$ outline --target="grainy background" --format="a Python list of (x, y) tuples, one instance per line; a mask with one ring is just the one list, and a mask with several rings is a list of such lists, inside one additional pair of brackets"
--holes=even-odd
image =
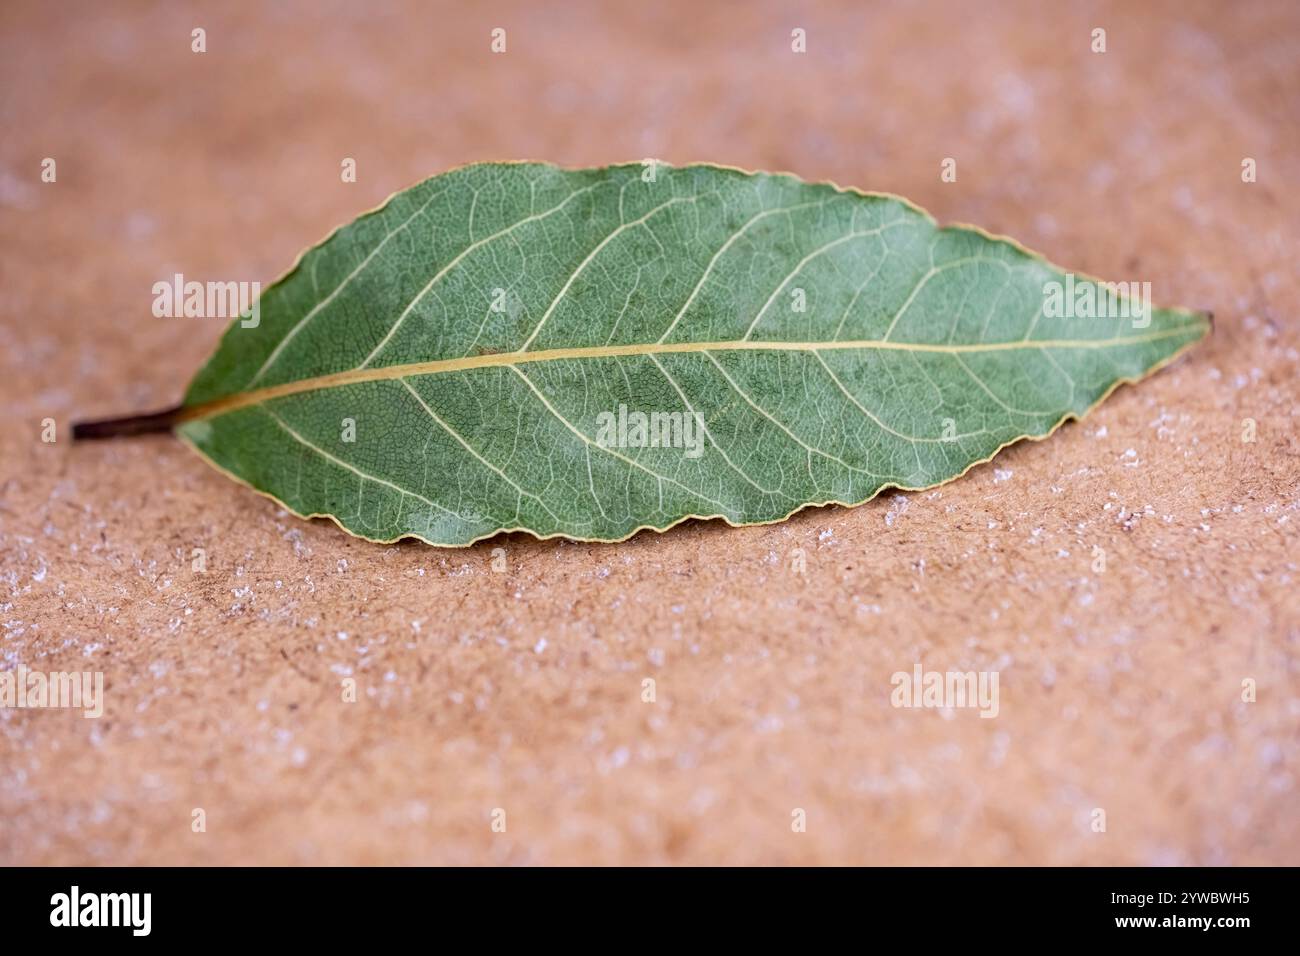
[[(61, 711), (0, 711), (0, 863), (1300, 863), (1297, 544), (1297, 307), (1300, 303), (1300, 8), (1292, 1), (1227, 3), (541, 4), (57, 4), (6, 1), (0, 10), (0, 667), (104, 671), (108, 713), (98, 722)], [(609, 547), (507, 537), (463, 550), (374, 545), (293, 517), (213, 471), (168, 435), (72, 447), (70, 420), (171, 404), (219, 337), (219, 322), (152, 317), (152, 282), (170, 276), (271, 281), (326, 232), (422, 177), (474, 159), (533, 158), (580, 166), (648, 157), (782, 170), (911, 197), (939, 216), (1013, 235), (1061, 265), (1110, 278), (1152, 281), (1157, 302), (1214, 309), (1218, 330), (1202, 348), (1043, 443), (1020, 445), (941, 489), (801, 513), (783, 525), (737, 530), (699, 521)], [(889, 676), (920, 659), (927, 668), (1000, 671), (1000, 716), (892, 709)], [(508, 53), (489, 53), (492, 27), (508, 29)], [(340, 681), (357, 678), (360, 701), (341, 703)], [(58, 442), (40, 442), (42, 418), (58, 419)], [(340, 182), (342, 158), (357, 159), (359, 182)], [(958, 160), (958, 182), (940, 182), (942, 158)], [(57, 183), (39, 181), (42, 158), (57, 159)], [(807, 54), (790, 52), (792, 28), (807, 30)], [(1090, 52), (1092, 28), (1107, 29), (1107, 53)], [(494, 546), (506, 547), (508, 572), (490, 572)], [(193, 27), (207, 29), (207, 53), (190, 52)], [(207, 549), (208, 573), (190, 572), (194, 547)], [(1242, 158), (1257, 160), (1258, 182), (1242, 183)], [(508, 811), (504, 835), (488, 827), (495, 807)], [(657, 702), (640, 701), (643, 678), (657, 680)], [(807, 833), (791, 832), (792, 809), (807, 811)], [(207, 832), (191, 832), (193, 808), (206, 810)], [(1093, 808), (1106, 809), (1106, 833), (1090, 829)], [(1257, 702), (1241, 701), (1243, 679), (1257, 681)], [(806, 551), (806, 575), (790, 570), (795, 548)], [(1257, 442), (1242, 442), (1243, 418), (1257, 422)]]

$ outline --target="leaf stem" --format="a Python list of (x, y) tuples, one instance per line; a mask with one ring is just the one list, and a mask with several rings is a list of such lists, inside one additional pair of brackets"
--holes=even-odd
[(178, 421), (182, 406), (178, 405), (173, 407), (155, 412), (91, 421), (73, 423), (73, 441), (104, 439), (136, 435), (170, 430)]

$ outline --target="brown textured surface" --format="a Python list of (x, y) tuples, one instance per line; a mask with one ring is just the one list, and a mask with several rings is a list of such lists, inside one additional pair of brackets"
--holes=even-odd
[[(105, 671), (108, 713), (99, 722), (57, 711), (0, 711), (0, 863), (474, 863), (1300, 863), (1297, 539), (1297, 328), (1300, 201), (1300, 7), (1279, 3), (1059, 5), (735, 5), (692, 3), (406, 7), (346, 3), (191, 12), (183, 5), (5, 3), (0, 10), (0, 625), (0, 667)], [(736, 530), (700, 522), (611, 546), (501, 539), (459, 551), (366, 544), (324, 522), (304, 523), (217, 474), (167, 435), (71, 447), (69, 420), (170, 404), (217, 340), (219, 322), (151, 317), (152, 282), (170, 276), (271, 281), (323, 233), (421, 177), (473, 159), (540, 158), (582, 166), (648, 156), (776, 169), (909, 196), (938, 215), (1013, 235), (1058, 263), (1109, 278), (1151, 280), (1156, 301), (1214, 309), (1218, 331), (1202, 348), (1043, 443), (1018, 446), (939, 490), (802, 513), (783, 525)], [(1000, 671), (1000, 716), (892, 709), (889, 676), (921, 659), (927, 668)], [(488, 32), (508, 28), (509, 53), (491, 56)], [(208, 53), (189, 52), (191, 27), (207, 28)], [(359, 182), (339, 182), (342, 157), (358, 159)], [(789, 52), (792, 27), (808, 30), (808, 54)], [(1108, 53), (1089, 52), (1092, 27), (1108, 29)], [(341, 703), (340, 680), (356, 677), (361, 700)], [(38, 440), (47, 415), (62, 427), (56, 445)], [(44, 156), (58, 160), (57, 184), (38, 181)], [(208, 550), (208, 574), (189, 571), (193, 547)], [(958, 182), (940, 183), (939, 162), (957, 158)], [(1240, 181), (1244, 156), (1258, 160), (1258, 183)], [(494, 546), (506, 547), (508, 572), (489, 570)], [(206, 809), (207, 833), (190, 832), (193, 807)], [(494, 807), (507, 810), (507, 833), (490, 832)], [(640, 702), (643, 678), (657, 680), (657, 702)], [(807, 833), (790, 831), (794, 807), (807, 810)], [(789, 570), (794, 548), (807, 552), (807, 574)], [(1088, 827), (1095, 807), (1107, 810), (1107, 833)], [(1240, 441), (1245, 417), (1258, 422), (1258, 442)], [(1258, 702), (1240, 701), (1246, 677), (1258, 682)], [(1106, 549), (1106, 573), (1092, 572), (1093, 546)]]

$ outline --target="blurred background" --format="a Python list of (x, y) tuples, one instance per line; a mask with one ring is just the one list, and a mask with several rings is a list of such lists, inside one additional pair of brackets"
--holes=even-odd
[[(0, 712), (0, 863), (1297, 863), (1296, 450), (1300, 138), (1300, 8), (1293, 2), (534, 3), (3, 3), (0, 27), (0, 667), (93, 668), (107, 673), (108, 711), (100, 722), (53, 712)], [(1155, 301), (1215, 310), (1213, 341), (1042, 445), (1021, 446), (938, 491), (802, 513), (781, 526), (735, 530), (699, 523), (611, 547), (509, 537), (461, 551), (371, 545), (290, 516), (216, 474), (167, 436), (70, 448), (69, 420), (171, 405), (220, 336), (220, 322), (154, 318), (152, 283), (172, 276), (272, 281), (327, 232), (421, 178), (470, 161), (525, 158), (589, 166), (647, 158), (771, 169), (909, 197), (939, 217), (1009, 234), (1064, 266), (1104, 277), (1152, 281)], [(889, 674), (926, 666), (1000, 669), (1003, 701), (997, 720), (890, 709)], [(349, 674), (363, 687), (358, 704), (339, 703), (338, 681)], [(1113, 555), (1104, 579), (1088, 571), (1094, 545)], [(505, 545), (509, 574), (488, 573), (491, 548)], [(207, 548), (210, 572), (191, 575), (191, 548)], [(63, 428), (56, 444), (39, 441), (45, 417)], [(640, 701), (644, 677), (658, 680), (658, 703)], [(807, 575), (789, 572), (794, 548), (807, 552)], [(509, 812), (507, 833), (490, 831), (495, 808)], [(1243, 418), (1258, 423), (1258, 442), (1240, 441)], [(1257, 702), (1240, 700), (1244, 678), (1259, 682)], [(192, 809), (205, 808), (207, 831), (192, 832)], [(791, 832), (793, 810), (806, 810), (807, 832)]]

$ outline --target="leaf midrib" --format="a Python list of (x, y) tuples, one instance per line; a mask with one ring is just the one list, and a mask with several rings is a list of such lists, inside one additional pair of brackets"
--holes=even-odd
[(539, 362), (726, 351), (765, 351), (816, 352), (835, 350), (870, 350), (918, 353), (963, 354), (1038, 349), (1068, 349), (1091, 350), (1146, 343), (1181, 336), (1207, 328), (1208, 322), (1196, 315), (1198, 321), (1144, 335), (1103, 339), (1053, 340), (1018, 340), (1007, 342), (964, 344), (910, 343), (882, 339), (845, 341), (803, 342), (738, 340), (710, 342), (641, 343), (562, 349), (494, 353), (380, 367), (361, 367), (242, 392), (187, 407), (177, 416), (177, 424), (225, 414), (287, 396), (362, 383), (490, 367), (508, 367)]

